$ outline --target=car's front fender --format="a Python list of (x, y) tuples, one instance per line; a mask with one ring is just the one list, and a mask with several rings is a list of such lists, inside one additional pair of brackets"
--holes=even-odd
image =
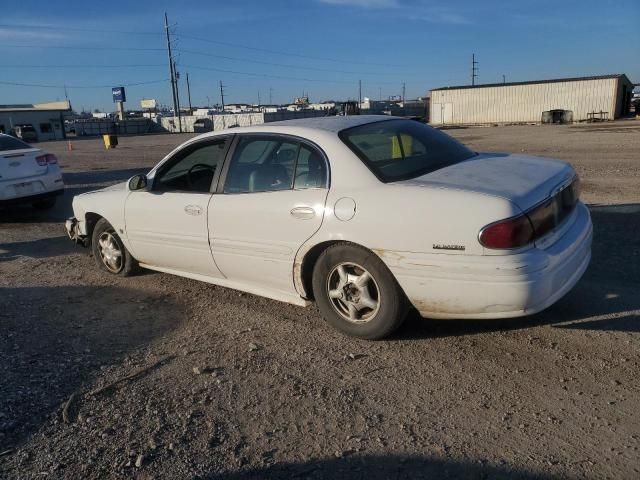
[(129, 193), (124, 183), (101, 190), (86, 193), (75, 196), (72, 202), (72, 206), (74, 215), (78, 222), (78, 231), (85, 236), (90, 236), (92, 233), (91, 229), (96, 216), (104, 218), (112, 225), (123, 241), (128, 248), (125, 232), (126, 227), (125, 225), (124, 208), (127, 197)]

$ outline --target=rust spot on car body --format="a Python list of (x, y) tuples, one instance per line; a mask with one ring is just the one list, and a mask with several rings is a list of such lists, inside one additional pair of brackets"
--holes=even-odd
[(294, 286), (297, 292), (304, 298), (308, 298), (308, 296), (304, 286), (304, 282), (302, 276), (302, 262), (303, 256), (298, 256), (294, 262), (293, 269), (293, 276)]
[(380, 258), (399, 263), (402, 260), (406, 257), (400, 253), (395, 251), (391, 251), (384, 249), (372, 249), (373, 252), (377, 254)]

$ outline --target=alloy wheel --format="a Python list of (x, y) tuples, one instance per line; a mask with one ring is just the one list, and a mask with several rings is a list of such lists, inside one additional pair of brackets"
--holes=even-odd
[(372, 275), (364, 268), (356, 263), (345, 262), (337, 265), (329, 274), (327, 282), (327, 294), (333, 307), (342, 318), (353, 323), (366, 323), (375, 317), (380, 308), (380, 293), (378, 285)]
[(119, 243), (111, 232), (105, 231), (98, 237), (98, 248), (102, 262), (107, 269), (113, 273), (119, 273), (123, 266), (123, 253), (119, 244)]

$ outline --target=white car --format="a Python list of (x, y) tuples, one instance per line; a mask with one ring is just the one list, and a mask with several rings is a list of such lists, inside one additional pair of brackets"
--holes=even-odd
[(0, 133), (0, 206), (21, 203), (31, 203), (34, 208), (43, 209), (52, 208), (55, 204), (57, 196), (64, 194), (64, 184), (56, 156), (34, 147), (17, 138)]
[(91, 247), (99, 267), (114, 274), (129, 275), (138, 266), (216, 284), (303, 306), (315, 300), (327, 321), (347, 334), (369, 339), (385, 337), (400, 325), (411, 305), (427, 318), (488, 318), (515, 317), (535, 313), (553, 304), (576, 284), (590, 261), (592, 227), (589, 212), (579, 200), (579, 182), (575, 171), (565, 162), (519, 155), (475, 153), (444, 133), (416, 121), (378, 116), (347, 116), (295, 120), (209, 133), (193, 138), (174, 150), (146, 175), (135, 175), (129, 182), (74, 197), (74, 217), (65, 222), (70, 238)]

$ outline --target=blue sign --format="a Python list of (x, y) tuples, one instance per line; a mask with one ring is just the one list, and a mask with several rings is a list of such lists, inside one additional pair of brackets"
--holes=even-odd
[(119, 102), (126, 102), (126, 98), (125, 89), (124, 87), (113, 87), (112, 90), (113, 101), (114, 103)]

